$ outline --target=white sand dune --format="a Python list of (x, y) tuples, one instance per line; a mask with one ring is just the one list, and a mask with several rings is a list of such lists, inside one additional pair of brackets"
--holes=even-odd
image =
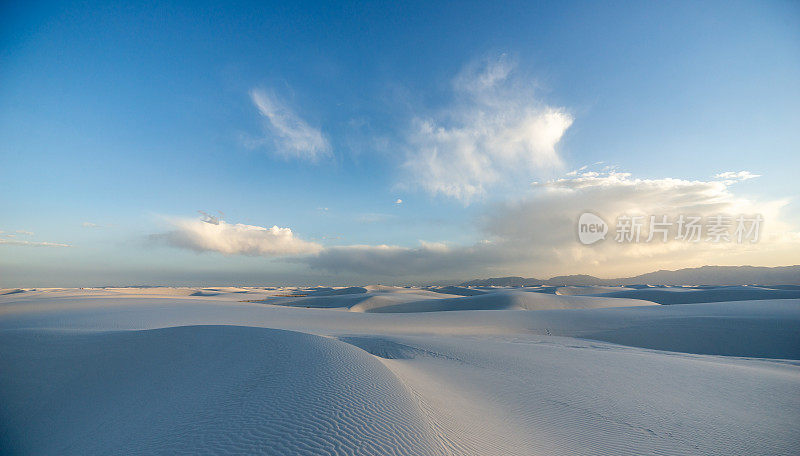
[[(215, 296), (191, 296), (180, 290), (36, 290), (0, 296), (0, 454), (166, 454), (207, 452), (237, 454), (436, 454), (481, 455), (591, 454), (622, 455), (653, 454), (800, 454), (800, 299), (741, 300), (666, 306), (633, 299), (598, 296), (597, 289), (577, 290), (568, 295), (540, 289), (481, 288), (481, 294), (466, 296), (412, 288), (358, 287), (354, 289), (297, 288), (218, 290)], [(683, 296), (698, 290), (677, 287), (652, 289)]]
[(631, 306), (654, 305), (650, 302), (634, 299), (603, 298), (552, 294), (542, 292), (530, 293), (535, 289), (499, 289), (488, 291), (451, 287), (436, 290), (400, 289), (389, 287), (373, 288), (352, 287), (344, 290), (324, 290), (294, 297), (270, 297), (262, 301), (267, 304), (311, 308), (339, 308), (357, 312), (402, 313), (471, 310), (509, 310), (513, 309), (528, 310), (593, 308)]
[(313, 289), (309, 294), (309, 296), (324, 296), (343, 295), (358, 294), (367, 293), (367, 289), (362, 287), (355, 287), (333, 288), (328, 288), (321, 287)]
[(355, 311), (363, 311), (367, 309), (389, 307), (404, 303), (435, 299), (442, 299), (449, 296), (429, 292), (411, 293), (400, 293), (370, 292), (360, 293), (328, 294), (294, 297), (271, 297), (261, 301), (266, 304), (296, 307), (319, 308), (337, 308)]
[(624, 291), (630, 291), (634, 288), (603, 286), (589, 286), (585, 287), (569, 286), (564, 287), (559, 287), (555, 290), (555, 294), (562, 295), (591, 295)]
[[(565, 326), (564, 330), (554, 332), (572, 336), (652, 349), (701, 354), (800, 360), (800, 300), (769, 300), (765, 301), (743, 301), (665, 306), (651, 306), (639, 308), (648, 311), (637, 312), (636, 308), (613, 310), (614, 316), (588, 311), (576, 318), (568, 319), (561, 315), (541, 315), (543, 320), (553, 317)], [(578, 323), (576, 319), (583, 319), (583, 324)]]
[(432, 291), (439, 293), (454, 295), (459, 296), (473, 296), (478, 295), (485, 294), (487, 291), (471, 287), (455, 286), (447, 286), (443, 287), (435, 287), (427, 288), (427, 290)]
[(665, 305), (748, 300), (781, 299), (800, 299), (800, 290), (794, 289), (775, 289), (763, 287), (742, 286), (740, 287), (718, 287), (697, 289), (687, 288), (649, 288), (634, 290), (624, 290), (608, 292), (592, 293), (597, 296), (637, 299), (646, 300)]
[(435, 299), (442, 299), (455, 296), (419, 289), (409, 289), (396, 287), (378, 286), (368, 286), (366, 287), (349, 287), (342, 289), (324, 289), (306, 293), (299, 293), (295, 296), (272, 296), (262, 301), (267, 304), (297, 307), (318, 308), (338, 308), (361, 312), (371, 309), (376, 309), (390, 307), (400, 304)]
[(664, 454), (796, 454), (800, 448), (795, 427), (800, 400), (796, 394), (800, 385), (796, 365), (750, 360), (732, 360), (650, 352), (606, 344), (554, 338), (543, 340), (495, 340), (406, 337), (393, 341), (413, 349), (402, 349), (403, 356), (385, 361), (423, 400), (436, 421), (465, 454), (598, 454), (615, 455)]
[(477, 295), (452, 298), (444, 298), (413, 301), (395, 304), (368, 305), (360, 304), (350, 309), (355, 311), (376, 312), (423, 312), (473, 310), (509, 310), (580, 309), (614, 307), (652, 305), (654, 303), (633, 299), (601, 298), (578, 296), (561, 296), (543, 293), (535, 293), (512, 290), (505, 290)]
[[(588, 338), (647, 348), (705, 354), (800, 359), (800, 300), (743, 301), (667, 306), (650, 305), (615, 308), (565, 309), (530, 311), (511, 310), (383, 313), (379, 312), (342, 312), (321, 308), (301, 308), (235, 301), (227, 297), (134, 297), (98, 296), (80, 297), (64, 292), (61, 298), (31, 300), (19, 297), (15, 303), (10, 295), (0, 300), (0, 329), (41, 328), (94, 330), (101, 329), (147, 329), (173, 326), (222, 324), (279, 328), (325, 335), (364, 333), (371, 334), (405, 334), (509, 336), (542, 335)], [(609, 298), (585, 297), (598, 302)], [(607, 301), (607, 307), (616, 301)]]
[(0, 379), (3, 453), (36, 454), (230, 454), (410, 454), (427, 455), (444, 454), (439, 438), (407, 389), (378, 360), (353, 346), (318, 336), (272, 329), (225, 326), (194, 326), (142, 331), (83, 334), (47, 331), (7, 331), (0, 334), (0, 361), (3, 373)]

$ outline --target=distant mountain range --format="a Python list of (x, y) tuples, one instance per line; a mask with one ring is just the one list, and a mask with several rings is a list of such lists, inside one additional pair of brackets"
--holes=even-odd
[(663, 270), (626, 278), (608, 279), (602, 279), (588, 275), (577, 275), (557, 276), (546, 280), (533, 278), (509, 277), (470, 280), (461, 284), (463, 286), (538, 286), (542, 285), (555, 286), (629, 285), (640, 284), (667, 285), (744, 285), (748, 284), (771, 285), (800, 285), (800, 265), (780, 267), (726, 266), (705, 266), (697, 268), (686, 268), (673, 271)]

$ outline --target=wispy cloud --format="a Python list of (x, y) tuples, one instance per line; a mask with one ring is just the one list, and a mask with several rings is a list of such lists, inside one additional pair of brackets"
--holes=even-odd
[(19, 238), (20, 236), (29, 237), (34, 236), (34, 232), (27, 230), (16, 230), (10, 233), (0, 230), (0, 245), (24, 246), (31, 247), (72, 247), (72, 245), (63, 243), (57, 243), (44, 241), (24, 240)]
[(720, 179), (724, 179), (728, 184), (751, 179), (756, 178), (761, 176), (748, 171), (744, 171), (734, 172), (729, 171), (716, 174), (713, 178)]
[(535, 98), (530, 82), (514, 75), (516, 64), (504, 55), (496, 59), (468, 66), (452, 83), (456, 101), (432, 117), (413, 119), (413, 127), (407, 138), (409, 150), (405, 165), (404, 184), (420, 188), (432, 194), (450, 197), (466, 202), (485, 193), (487, 188), (500, 183), (529, 177), (532, 171), (561, 165), (556, 147), (574, 119), (565, 109), (545, 105)]
[(303, 240), (294, 235), (291, 229), (274, 226), (270, 228), (243, 224), (231, 224), (219, 219), (214, 223), (207, 220), (177, 218), (168, 220), (174, 229), (164, 233), (156, 234), (149, 236), (152, 241), (165, 243), (174, 247), (192, 250), (199, 252), (217, 252), (230, 255), (267, 256), (275, 257), (280, 256), (309, 254), (319, 252), (322, 248), (319, 244)]
[[(274, 146), (277, 153), (287, 158), (293, 158), (311, 161), (316, 161), (332, 154), (331, 146), (326, 136), (318, 129), (311, 126), (288, 107), (276, 96), (261, 89), (252, 89), (250, 93), (251, 100), (265, 120), (265, 127), (270, 136), (267, 142), (271, 142)], [(250, 142), (252, 146), (263, 145), (265, 141), (259, 140)]]
[(73, 247), (68, 244), (47, 242), (41, 241), (32, 241), (13, 239), (5, 238), (7, 239), (0, 238), (0, 244), (7, 245), (21, 246), (40, 247)]

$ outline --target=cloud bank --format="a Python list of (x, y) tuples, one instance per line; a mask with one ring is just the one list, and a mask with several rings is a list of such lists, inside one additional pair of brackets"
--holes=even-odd
[(404, 184), (421, 189), (433, 195), (441, 195), (467, 202), (484, 194), (489, 187), (520, 178), (527, 179), (532, 171), (561, 165), (556, 146), (573, 121), (572, 116), (563, 109), (544, 105), (535, 98), (531, 84), (513, 77), (517, 65), (504, 55), (497, 59), (469, 66), (453, 82), (455, 100), (453, 104), (433, 117), (412, 119), (413, 128), (407, 138), (409, 148), (404, 166)]
[[(780, 219), (780, 210), (788, 201), (754, 201), (736, 195), (730, 187), (736, 183), (723, 173), (715, 179), (705, 181), (668, 178), (656, 179), (633, 178), (628, 172), (571, 172), (569, 177), (533, 184), (530, 194), (518, 200), (496, 205), (486, 210), (477, 222), (485, 240), (468, 246), (423, 243), (420, 247), (376, 246), (351, 246), (327, 248), (301, 260), (314, 269), (368, 275), (379, 274), (389, 276), (421, 276), (432, 273), (446, 277), (470, 272), (477, 275), (496, 274), (514, 274), (591, 273), (606, 275), (637, 273), (642, 269), (687, 267), (702, 264), (734, 263), (739, 264), (789, 264), (800, 255), (800, 236)], [(677, 241), (625, 244), (615, 243), (613, 230), (606, 240), (592, 246), (584, 246), (577, 241), (576, 220), (585, 211), (596, 213), (613, 226), (618, 215), (669, 215), (688, 214), (706, 217), (718, 214), (761, 214), (765, 219), (759, 244), (736, 244), (692, 243)]]
[[(787, 204), (787, 200), (757, 201), (738, 196), (731, 187), (740, 179), (706, 180), (690, 180), (670, 178), (652, 179), (633, 178), (628, 172), (589, 172), (577, 173), (572, 177), (534, 184), (532, 196), (493, 208), (483, 218), (483, 228), (487, 235), (502, 239), (506, 245), (526, 251), (531, 255), (546, 258), (550, 265), (559, 266), (562, 271), (605, 271), (609, 274), (624, 274), (648, 268), (676, 268), (709, 264), (779, 264), (792, 262), (791, 257), (800, 253), (797, 235), (788, 224), (781, 221), (781, 209)], [(667, 242), (633, 243), (616, 243), (613, 230), (606, 240), (590, 247), (579, 244), (576, 239), (576, 221), (580, 214), (587, 211), (600, 215), (607, 223), (614, 225), (618, 216), (625, 215), (644, 215), (648, 224), (648, 216), (666, 216), (673, 221), (681, 214), (706, 218), (717, 215), (761, 214), (765, 220), (758, 244), (714, 243), (707, 242), (691, 243), (673, 239), (677, 231), (673, 225)]]
[(621, 214), (654, 215), (666, 215), (691, 214), (705, 216), (720, 213), (765, 213), (775, 222), (778, 218), (778, 211), (787, 201), (756, 202), (738, 196), (730, 189), (732, 182), (721, 180), (688, 180), (672, 178), (650, 179), (633, 178), (630, 173), (609, 171), (579, 173), (571, 177), (552, 180), (548, 182), (532, 184), (535, 192), (533, 196), (514, 203), (505, 204), (493, 211), (486, 226), (489, 232), (499, 235), (521, 239), (530, 238), (530, 232), (540, 236), (545, 233), (532, 227), (540, 227), (548, 220), (558, 225), (563, 225), (570, 221), (574, 221), (581, 212), (590, 211), (599, 214), (609, 221)]
[[(150, 237), (171, 246), (202, 252), (210, 251), (230, 255), (281, 257), (290, 262), (304, 264), (313, 270), (366, 277), (414, 278), (424, 280), (472, 275), (511, 275), (548, 276), (558, 273), (591, 273), (603, 276), (634, 274), (655, 268), (672, 269), (708, 264), (787, 264), (795, 262), (800, 253), (800, 235), (781, 219), (780, 210), (787, 204), (787, 200), (757, 201), (736, 195), (733, 186), (751, 174), (744, 172), (732, 177), (724, 172), (709, 180), (690, 180), (671, 178), (648, 179), (636, 178), (630, 174), (607, 169), (603, 171), (580, 170), (543, 183), (533, 183), (527, 195), (517, 200), (493, 205), (485, 210), (475, 222), (483, 240), (469, 245), (422, 242), (417, 246), (367, 245), (326, 246), (300, 239), (288, 228), (231, 224), (216, 218), (171, 220), (174, 230)], [(691, 242), (674, 239), (622, 244), (615, 242), (613, 228), (605, 240), (590, 246), (582, 245), (577, 238), (576, 224), (579, 216), (586, 211), (599, 215), (612, 227), (619, 215), (667, 215), (672, 221), (679, 214), (707, 217), (719, 214), (760, 214), (764, 219), (758, 244)]]
[[(330, 143), (325, 135), (318, 129), (311, 126), (279, 100), (276, 96), (272, 95), (261, 89), (253, 89), (250, 93), (251, 100), (265, 120), (265, 127), (275, 148), (276, 152), (284, 157), (312, 161), (316, 161), (332, 154)], [(263, 145), (265, 141), (255, 141), (249, 143), (254, 146)]]

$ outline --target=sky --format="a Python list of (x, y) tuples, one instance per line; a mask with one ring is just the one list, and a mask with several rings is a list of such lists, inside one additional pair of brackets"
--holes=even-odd
[[(661, 269), (717, 265), (781, 266), (800, 262), (800, 3), (788, 1), (716, 2), (325, 2), (28, 2), (2, 2), (0, 17), (0, 287), (139, 285), (416, 284), (512, 275), (535, 277), (582, 273), (620, 278)], [(699, 216), (704, 229), (719, 215), (729, 216), (730, 242), (680, 239), (679, 217)], [(578, 220), (587, 211), (606, 223), (607, 236), (590, 245), (580, 242)], [(628, 216), (643, 216), (642, 239), (614, 240)], [(651, 215), (671, 222), (669, 234), (646, 243)], [(758, 225), (758, 235), (737, 243), (736, 227)]]

